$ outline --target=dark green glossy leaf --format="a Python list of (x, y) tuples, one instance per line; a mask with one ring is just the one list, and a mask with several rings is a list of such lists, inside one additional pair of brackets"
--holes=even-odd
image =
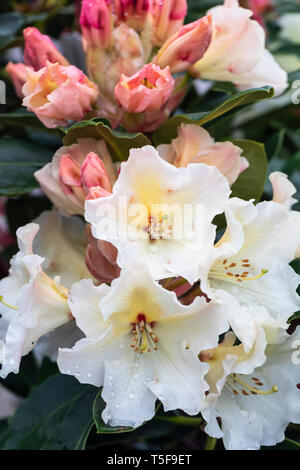
[(34, 173), (52, 159), (53, 152), (33, 144), (25, 140), (17, 139), (8, 139), (4, 138), (0, 140), (0, 195), (10, 196), (24, 194), (38, 187), (38, 184), (34, 177)]
[(293, 440), (289, 438), (287, 438), (282, 442), (280, 443), (275, 446), (269, 447), (263, 447), (262, 450), (300, 450), (300, 443)]
[(267, 154), (269, 160), (273, 158), (277, 158), (279, 156), (282, 149), (286, 133), (286, 129), (280, 129), (280, 130), (271, 136), (267, 141), (265, 145)]
[(9, 436), (5, 443), (3, 450), (75, 450), (83, 449), (88, 435), (93, 424), (92, 405), (98, 391), (96, 387), (80, 384), (74, 377), (57, 374), (32, 391), (30, 396), (21, 404), (9, 423)]
[(0, 48), (4, 47), (12, 41), (14, 36), (23, 24), (23, 17), (20, 13), (16, 12), (9, 12), (0, 14)]
[(97, 120), (83, 121), (69, 128), (66, 135), (63, 140), (65, 145), (70, 145), (76, 142), (80, 138), (91, 137), (95, 139), (104, 139), (114, 161), (122, 161), (128, 159), (130, 148), (138, 148), (151, 143), (147, 137), (141, 133), (132, 134), (124, 132), (115, 131), (111, 129), (107, 121), (98, 119)]
[(32, 353), (30, 353), (22, 358), (20, 368), (18, 374), (9, 374), (6, 379), (0, 379), (0, 384), (17, 395), (23, 398), (27, 397), (34, 385), (36, 381), (37, 367), (34, 357)]
[(298, 169), (300, 168), (300, 150), (299, 150), (291, 157), (285, 165), (283, 169), (283, 172), (290, 176)]
[(8, 437), (9, 429), (7, 420), (1, 420), (0, 423), (0, 449), (2, 448), (4, 444)]
[(19, 127), (32, 129), (41, 131), (45, 133), (50, 134), (56, 135), (59, 137), (63, 137), (63, 133), (59, 128), (53, 129), (49, 129), (45, 127), (42, 123), (36, 116), (34, 113), (28, 112), (24, 109), (21, 108), (16, 111), (12, 113), (0, 113), (0, 125)]
[(172, 117), (158, 128), (153, 135), (153, 139), (156, 146), (163, 143), (167, 143), (177, 136), (177, 127), (182, 123), (201, 125), (201, 126), (221, 116), (237, 107), (244, 105), (253, 103), (260, 100), (271, 98), (274, 94), (273, 88), (269, 87), (264, 87), (262, 88), (249, 90), (235, 94), (229, 98), (227, 98), (218, 106), (212, 110), (198, 113), (183, 115), (177, 115)]
[(248, 160), (249, 166), (238, 178), (236, 182), (233, 184), (231, 197), (238, 197), (245, 200), (255, 199), (256, 203), (260, 200), (263, 190), (267, 173), (267, 159), (265, 149), (263, 144), (249, 140), (232, 140), (233, 143), (243, 149), (243, 156)]

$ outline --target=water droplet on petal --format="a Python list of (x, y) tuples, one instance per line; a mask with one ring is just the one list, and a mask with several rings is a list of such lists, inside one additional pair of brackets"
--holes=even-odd
[(131, 399), (134, 399), (135, 397), (135, 393), (134, 392), (130, 392), (128, 396), (130, 400)]

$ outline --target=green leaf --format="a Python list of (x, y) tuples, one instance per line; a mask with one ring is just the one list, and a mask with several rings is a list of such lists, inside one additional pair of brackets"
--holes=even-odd
[(9, 433), (8, 429), (9, 429), (7, 420), (1, 420), (0, 423), (0, 449), (1, 449), (8, 437), (8, 433)]
[(233, 184), (231, 197), (238, 197), (245, 200), (255, 199), (255, 203), (259, 201), (262, 195), (267, 173), (267, 159), (265, 149), (263, 144), (249, 140), (232, 140), (233, 143), (243, 149), (243, 156), (248, 160), (249, 166), (245, 171), (241, 173), (236, 182)]
[(227, 113), (237, 107), (244, 105), (253, 103), (260, 100), (271, 98), (274, 94), (273, 88), (269, 87), (264, 87), (257, 89), (253, 89), (238, 93), (228, 98), (228, 97), (218, 106), (212, 110), (198, 113), (183, 115), (177, 115), (172, 117), (158, 128), (153, 135), (153, 141), (156, 146), (163, 143), (168, 143), (177, 136), (177, 127), (182, 123), (195, 124), (201, 126)]
[(66, 146), (73, 144), (80, 138), (85, 138), (90, 137), (96, 139), (104, 139), (112, 156), (113, 160), (118, 161), (122, 161), (128, 158), (130, 149), (140, 147), (151, 144), (150, 140), (145, 135), (141, 133), (132, 134), (124, 132), (116, 131), (111, 129), (107, 121), (103, 119), (96, 119), (98, 120), (83, 121), (69, 128), (63, 140)]
[(274, 159), (280, 156), (280, 152), (281, 152), (286, 134), (286, 129), (282, 128), (268, 139), (265, 145), (267, 154), (270, 161), (273, 157)]
[(300, 443), (296, 441), (289, 438), (287, 438), (282, 442), (280, 443), (275, 446), (269, 447), (262, 447), (262, 450), (300, 450)]
[(283, 172), (290, 176), (300, 167), (300, 150), (298, 150), (288, 161), (285, 165), (283, 169)]
[(28, 112), (24, 109), (21, 108), (16, 111), (11, 113), (0, 113), (0, 125), (27, 128), (38, 130), (48, 134), (56, 135), (59, 137), (63, 137), (63, 132), (59, 128), (53, 129), (46, 128), (40, 120), (36, 116), (34, 113)]
[(98, 389), (89, 385), (82, 385), (73, 377), (61, 374), (57, 374), (35, 389), (27, 399), (21, 404), (9, 423), (9, 436), (5, 443), (3, 449), (8, 450), (76, 450), (83, 449), (87, 438), (93, 424), (92, 405)]
[(0, 14), (0, 48), (5, 47), (12, 40), (14, 36), (23, 24), (23, 17), (20, 13), (16, 12), (10, 12), (6, 13)]
[(24, 194), (38, 187), (38, 184), (34, 177), (33, 173), (52, 160), (53, 152), (44, 148), (37, 146), (26, 140), (2, 138), (0, 141), (0, 195), (10, 196)]
[(35, 384), (37, 371), (36, 362), (32, 353), (30, 353), (22, 358), (20, 368), (18, 374), (10, 374), (4, 379), (0, 378), (0, 384), (17, 395), (23, 398), (27, 397), (30, 391)]

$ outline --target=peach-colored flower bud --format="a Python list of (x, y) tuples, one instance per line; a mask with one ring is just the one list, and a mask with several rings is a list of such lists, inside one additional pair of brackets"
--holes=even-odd
[(105, 47), (109, 46), (113, 24), (112, 19), (112, 0), (83, 0), (81, 10), (80, 23), (86, 47)]
[(70, 65), (66, 58), (61, 54), (48, 36), (44, 35), (37, 29), (33, 27), (27, 27), (23, 32), (25, 42), (24, 55), (24, 60), (25, 64), (32, 67), (36, 72), (47, 65), (47, 61), (53, 63), (57, 63), (63, 66), (67, 66)]
[(154, 62), (163, 68), (169, 65), (172, 73), (182, 72), (192, 66), (196, 62), (203, 57), (210, 44), (212, 36), (212, 30), (211, 17), (208, 15), (194, 22), (181, 27), (177, 33), (167, 40), (165, 44), (162, 46), (154, 60)]
[(181, 124), (178, 128), (178, 137), (172, 140), (171, 144), (166, 144), (160, 145), (157, 149), (161, 156), (167, 161), (177, 167), (181, 167), (186, 166), (191, 163), (204, 163), (208, 165), (217, 167), (222, 174), (226, 177), (230, 185), (234, 183), (241, 172), (248, 168), (249, 164), (245, 158), (241, 157), (242, 149), (228, 141), (226, 142), (216, 142), (205, 129), (199, 126), (191, 124)]
[(155, 111), (147, 111), (143, 113), (133, 113), (125, 112), (121, 119), (121, 123), (128, 132), (138, 132), (138, 131), (146, 133), (154, 131), (156, 129), (164, 122), (168, 119), (171, 113), (181, 102), (187, 90), (187, 86), (185, 78), (181, 76), (175, 77), (175, 86), (169, 98), (163, 107)]
[(23, 87), (27, 77), (27, 67), (22, 63), (16, 63), (9, 62), (6, 67), (6, 71), (10, 76), (13, 82), (13, 83), (17, 96), (22, 99), (24, 96), (22, 90)]
[(120, 276), (120, 269), (116, 262), (117, 254), (117, 250), (111, 243), (101, 240), (97, 240), (92, 236), (90, 226), (88, 226), (87, 230), (87, 234), (90, 242), (87, 248), (86, 255), (86, 264), (89, 270), (93, 276), (101, 282), (110, 283), (116, 278)]
[(143, 47), (139, 35), (125, 23), (122, 23), (112, 31), (112, 47), (108, 50), (97, 47), (88, 47), (86, 50), (87, 65), (90, 76), (98, 86), (103, 97), (103, 101), (107, 100), (115, 105), (114, 94), (114, 89), (120, 78), (121, 74), (132, 75), (144, 66), (144, 54)]
[(80, 121), (84, 115), (91, 111), (97, 100), (98, 96), (98, 87), (86, 77), (83, 72), (74, 66), (63, 66), (47, 62), (46, 66), (37, 72), (27, 69), (27, 79), (22, 89), (24, 96), (23, 105), (36, 114), (46, 127), (52, 128), (67, 125), (69, 121)]
[(78, 139), (78, 143), (59, 149), (54, 156), (52, 162), (48, 164), (34, 174), (44, 191), (51, 201), (63, 212), (69, 215), (84, 213), (84, 203), (87, 197), (93, 199), (111, 194), (112, 186), (116, 180), (116, 176), (111, 157), (104, 141), (88, 138)]
[(153, 32), (155, 39), (154, 38), (155, 45), (160, 46), (169, 38), (178, 31), (179, 28), (183, 25), (184, 19), (187, 13), (187, 4), (186, 0), (153, 0), (153, 4), (152, 8), (154, 25), (154, 32)]
[(131, 113), (139, 113), (147, 111), (157, 111), (165, 104), (173, 91), (175, 82), (167, 66), (163, 71), (160, 67), (151, 63), (144, 66), (141, 70), (131, 77), (122, 74), (119, 82), (115, 88), (115, 97), (118, 103), (127, 111)]

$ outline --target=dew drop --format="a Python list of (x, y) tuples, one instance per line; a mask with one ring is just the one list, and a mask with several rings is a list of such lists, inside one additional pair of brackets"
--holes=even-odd
[(134, 399), (135, 397), (135, 393), (134, 392), (130, 392), (128, 396), (130, 400), (131, 399)]

